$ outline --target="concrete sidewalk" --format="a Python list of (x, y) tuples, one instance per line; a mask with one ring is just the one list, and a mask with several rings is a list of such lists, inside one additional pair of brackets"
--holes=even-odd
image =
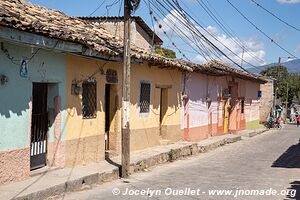
[[(32, 176), (22, 181), (7, 184), (0, 186), (0, 199), (26, 199), (30, 200), (39, 199), (44, 199), (65, 193), (87, 189), (95, 185), (114, 180), (119, 179), (119, 169), (120, 157), (115, 157), (108, 160), (93, 164), (71, 168), (58, 169), (54, 170), (47, 170), (42, 173)], [(173, 144), (153, 147), (140, 151), (133, 152), (131, 156), (131, 167), (130, 172), (133, 173), (146, 170), (148, 168), (161, 164), (174, 161), (181, 158), (194, 155), (212, 150), (218, 147), (241, 140), (241, 134), (234, 135), (230, 134), (222, 136), (212, 137), (206, 140), (199, 142), (180, 142)]]

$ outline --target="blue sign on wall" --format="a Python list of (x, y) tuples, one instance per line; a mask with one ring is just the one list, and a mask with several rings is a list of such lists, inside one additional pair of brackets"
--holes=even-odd
[(27, 77), (28, 75), (28, 61), (25, 59), (23, 59), (20, 66), (20, 76), (23, 77)]
[(259, 90), (258, 93), (258, 98), (261, 98), (262, 96), (262, 91)]

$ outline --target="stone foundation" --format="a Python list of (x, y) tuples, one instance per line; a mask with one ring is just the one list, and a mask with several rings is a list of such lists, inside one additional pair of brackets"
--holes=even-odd
[(65, 149), (65, 166), (68, 167), (72, 167), (78, 165), (83, 165), (94, 162), (97, 162), (105, 159), (105, 142), (104, 135), (99, 135), (95, 136), (91, 136), (78, 139), (64, 141), (66, 142)]
[(4, 152), (0, 152), (0, 184), (3, 184), (8, 182), (21, 180), (29, 176), (30, 170), (30, 148), (23, 148), (25, 149), (20, 149), (9, 151)]
[(131, 138), (130, 145), (131, 151), (140, 150), (160, 145), (161, 140), (170, 140), (170, 142), (176, 142), (180, 140), (181, 140), (181, 132), (180, 125), (166, 125), (161, 128), (163, 128), (162, 135), (159, 134), (161, 134), (159, 128), (159, 127), (150, 128), (142, 129), (135, 129), (131, 130), (130, 135), (131, 135), (130, 140)]

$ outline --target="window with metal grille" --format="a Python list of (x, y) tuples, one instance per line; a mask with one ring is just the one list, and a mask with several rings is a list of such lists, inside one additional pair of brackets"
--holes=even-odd
[(150, 83), (148, 83), (142, 82), (140, 86), (140, 113), (149, 113), (150, 107)]
[(94, 118), (96, 117), (97, 107), (97, 91), (96, 82), (83, 82), (82, 87), (82, 110), (83, 118)]

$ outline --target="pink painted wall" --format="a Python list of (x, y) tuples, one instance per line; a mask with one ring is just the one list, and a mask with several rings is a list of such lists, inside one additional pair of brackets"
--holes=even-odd
[(255, 120), (259, 120), (259, 109), (260, 101), (258, 98), (258, 92), (260, 89), (260, 84), (256, 82), (241, 80), (239, 80), (239, 96), (245, 98), (245, 118), (246, 122), (255, 121)]
[[(202, 74), (196, 73), (192, 73), (186, 78), (186, 82), (183, 85), (183, 90), (188, 98), (186, 104), (183, 101), (182, 119), (182, 123), (181, 128), (183, 131), (183, 139), (188, 140), (199, 140), (204, 139), (212, 135), (215, 135), (219, 126), (223, 126), (223, 103), (218, 101), (218, 97), (222, 96), (222, 92), (227, 86), (227, 77), (220, 77), (210, 76)], [(211, 100), (210, 107), (208, 102), (207, 97)]]
[[(185, 96), (184, 96), (182, 105), (182, 121), (181, 126), (183, 139), (190, 141), (199, 141), (207, 138), (211, 136), (220, 135), (224, 134), (224, 121), (223, 117), (224, 113), (224, 105), (225, 99), (221, 99), (223, 90), (227, 88), (230, 83), (232, 88), (234, 88), (232, 84), (236, 85), (237, 89), (237, 92), (232, 91), (231, 105), (232, 105), (229, 121), (229, 131), (235, 132), (246, 128), (246, 123), (252, 121), (259, 120), (259, 100), (257, 96), (260, 87), (259, 83), (226, 76), (221, 77), (211, 76), (197, 73), (193, 73), (185, 77), (186, 82), (182, 77), (183, 82), (182, 85)], [(244, 112), (242, 112), (242, 102), (244, 99)], [(207, 96), (210, 100), (210, 103), (207, 99)]]

